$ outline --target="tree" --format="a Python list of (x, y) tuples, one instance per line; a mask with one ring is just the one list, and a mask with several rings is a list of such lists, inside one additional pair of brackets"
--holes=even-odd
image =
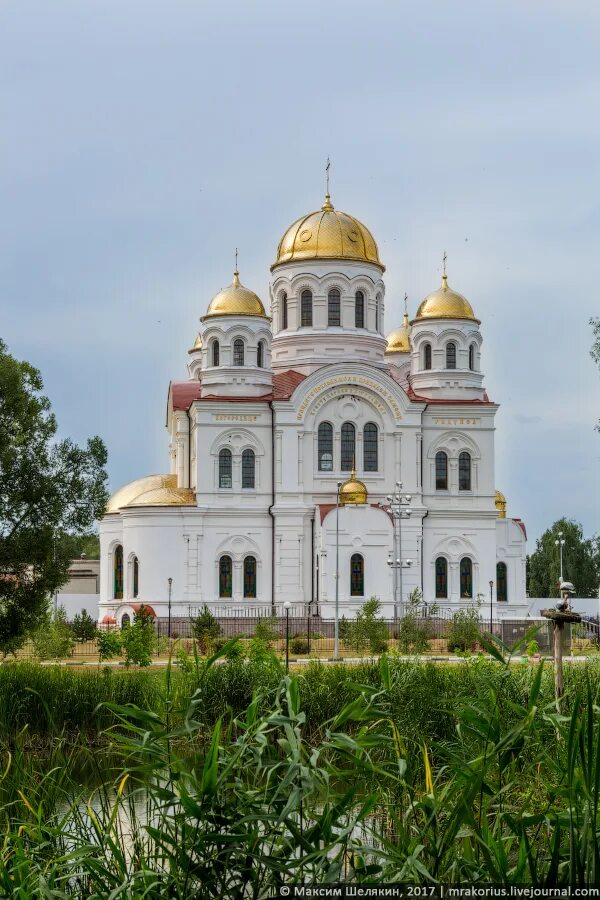
[(96, 636), (97, 625), (96, 621), (88, 613), (85, 609), (82, 609), (81, 614), (76, 614), (71, 625), (71, 629), (75, 640), (82, 643), (88, 641), (94, 640)]
[(600, 579), (600, 546), (598, 538), (584, 539), (582, 525), (574, 521), (563, 518), (557, 521), (538, 539), (534, 553), (529, 557), (528, 576), (528, 592), (531, 597), (559, 597), (560, 554), (555, 542), (558, 538), (558, 532), (562, 531), (564, 540), (563, 553), (563, 577), (574, 584), (576, 596), (585, 597), (597, 596)]
[(342, 638), (347, 645), (358, 654), (363, 654), (368, 647), (373, 654), (384, 653), (387, 649), (388, 629), (384, 620), (378, 617), (381, 607), (380, 601), (376, 597), (372, 597), (361, 606), (354, 620), (345, 620), (340, 632), (344, 634)]
[(221, 628), (217, 620), (205, 604), (198, 616), (192, 620), (192, 631), (197, 642), (199, 651), (202, 655), (207, 655), (212, 651), (215, 641), (221, 636)]
[(102, 630), (98, 629), (96, 636), (99, 659), (100, 662), (112, 659), (112, 658), (121, 654), (122, 646), (121, 633), (117, 630)]
[(66, 554), (68, 554), (71, 560), (79, 559), (83, 553), (89, 559), (99, 559), (100, 553), (100, 549), (99, 534), (95, 531), (80, 535), (63, 532), (57, 533), (56, 540)]
[(157, 641), (153, 616), (148, 612), (147, 608), (142, 605), (135, 614), (133, 624), (126, 626), (121, 633), (121, 642), (125, 655), (125, 666), (136, 664), (140, 666), (150, 666), (152, 659), (152, 653), (156, 646)]
[(73, 633), (66, 619), (66, 612), (63, 606), (59, 606), (55, 616), (51, 618), (50, 613), (46, 613), (44, 621), (32, 634), (32, 638), (35, 655), (40, 659), (61, 659), (71, 657), (75, 643)]
[[(593, 330), (594, 340), (590, 352), (590, 354), (595, 363), (600, 367), (600, 318), (590, 318), (590, 324)], [(596, 430), (600, 431), (600, 419), (596, 426)]]
[(103, 442), (97, 437), (89, 439), (85, 448), (80, 448), (69, 439), (57, 439), (57, 423), (48, 398), (43, 395), (43, 383), (39, 371), (26, 362), (17, 360), (7, 352), (6, 346), (0, 339), (0, 651), (12, 651), (22, 644), (27, 634), (43, 623), (48, 598), (67, 581), (71, 555), (58, 537), (63, 533), (82, 536), (89, 533), (94, 520), (103, 514), (107, 501), (105, 464), (108, 457)]

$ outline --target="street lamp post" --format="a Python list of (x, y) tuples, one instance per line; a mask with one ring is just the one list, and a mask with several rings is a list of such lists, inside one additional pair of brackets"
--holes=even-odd
[(403, 517), (410, 518), (412, 511), (409, 505), (412, 499), (410, 494), (402, 495), (402, 482), (396, 482), (396, 493), (386, 496), (389, 504), (388, 511), (392, 514), (394, 531), (393, 548), (393, 555), (388, 556), (388, 564), (394, 571), (394, 619), (397, 623), (399, 610), (402, 618), (404, 610), (403, 585), (403, 566), (410, 567), (413, 560), (402, 560), (402, 538), (401, 529)]
[(563, 531), (558, 531), (558, 540), (555, 540), (555, 545), (559, 547), (560, 559), (560, 574), (559, 578), (561, 584), (563, 581), (563, 547), (565, 543), (565, 539), (563, 537)]
[(340, 489), (343, 482), (337, 482), (336, 505), (336, 553), (335, 576), (335, 606), (334, 629), (334, 660), (338, 660), (339, 656), (339, 505)]
[(494, 583), (493, 580), (489, 580), (490, 598), (490, 634), (493, 635), (493, 587)]
[(172, 588), (172, 584), (173, 580), (170, 576), (168, 579), (168, 638), (170, 641), (171, 635), (171, 606)]
[(289, 672), (289, 624), (290, 602), (285, 600), (284, 606), (286, 617), (286, 672)]

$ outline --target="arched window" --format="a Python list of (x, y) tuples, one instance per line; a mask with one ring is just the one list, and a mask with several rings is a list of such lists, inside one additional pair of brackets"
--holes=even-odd
[(355, 328), (364, 328), (364, 309), (365, 305), (364, 300), (364, 293), (361, 291), (357, 291), (355, 295)]
[(341, 322), (341, 298), (339, 289), (333, 288), (328, 293), (328, 326), (340, 326)]
[(436, 490), (448, 490), (448, 459), (447, 454), (443, 451), (436, 452), (435, 461), (435, 470)]
[(505, 562), (498, 562), (496, 569), (496, 594), (498, 602), (505, 602), (508, 600), (507, 591), (507, 567)]
[(133, 556), (132, 573), (132, 595), (134, 599), (138, 597), (139, 591), (139, 562), (137, 556)]
[(350, 568), (350, 595), (353, 597), (364, 597), (364, 560), (361, 554), (352, 554)]
[(233, 348), (233, 365), (238, 366), (244, 366), (244, 341), (238, 338), (234, 341)]
[(249, 449), (245, 449), (242, 454), (242, 488), (255, 488), (255, 454), (253, 450)]
[(232, 598), (232, 560), (230, 556), (226, 555), (220, 558), (219, 563), (219, 598)]
[(376, 472), (378, 469), (378, 429), (376, 424), (372, 423), (368, 423), (364, 426), (363, 433), (363, 466), (365, 472)]
[(342, 425), (341, 432), (341, 454), (340, 467), (341, 471), (351, 471), (355, 463), (355, 427), (351, 422), (347, 422)]
[(312, 312), (312, 292), (309, 290), (304, 290), (301, 294), (301, 327), (311, 327), (313, 319)]
[(257, 367), (262, 368), (264, 367), (264, 340), (259, 340), (257, 347)]
[(380, 297), (379, 294), (376, 298), (375, 309), (375, 329), (378, 333), (380, 330), (381, 323), (380, 306)]
[(113, 593), (114, 599), (123, 599), (123, 548), (121, 545), (117, 545), (114, 550), (113, 559)]
[(319, 471), (333, 471), (333, 428), (331, 424), (327, 422), (322, 422), (318, 428), (318, 467)]
[(423, 366), (424, 370), (431, 370), (432, 366), (432, 348), (430, 343), (425, 343), (423, 351)]
[(464, 491), (471, 491), (471, 455), (466, 451), (462, 451), (459, 456), (459, 490)]
[(124, 629), (130, 626), (131, 622), (130, 615), (126, 613), (122, 615), (121, 622), (121, 629)]
[(460, 588), (461, 598), (468, 599), (472, 599), (473, 593), (472, 560), (465, 556), (460, 562)]
[(472, 343), (469, 347), (469, 369), (474, 372), (475, 369), (475, 344)]
[(218, 339), (212, 342), (212, 364), (214, 367), (218, 367), (220, 363), (220, 348)]
[(287, 295), (285, 292), (281, 295), (282, 317), (281, 319), (282, 323), (282, 329), (284, 330), (288, 328), (288, 300)]
[(257, 566), (255, 556), (249, 556), (244, 559), (243, 573), (244, 571), (244, 598), (251, 599), (255, 599), (257, 595)]
[(435, 595), (437, 599), (444, 599), (448, 597), (448, 564), (445, 557), (438, 557), (435, 562)]
[(232, 452), (227, 448), (223, 448), (219, 454), (219, 488), (232, 488)]
[(456, 344), (453, 342), (449, 342), (446, 346), (446, 369), (456, 369)]

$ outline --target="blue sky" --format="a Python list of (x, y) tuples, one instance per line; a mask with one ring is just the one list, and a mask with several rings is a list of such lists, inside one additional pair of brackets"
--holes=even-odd
[(483, 363), (489, 395), (502, 405), (497, 418), (497, 486), (507, 494), (510, 513), (527, 521), (531, 542), (559, 515), (576, 518), (589, 534), (600, 529), (600, 437), (592, 428), (600, 413), (600, 377), (589, 356), (591, 315), (598, 315), (600, 229), (599, 4), (577, 0), (407, 3), (305, 0), (303, 4), (132, 0), (3, 0), (0, 10), (0, 333), (13, 353), (40, 367), (63, 432), (81, 441), (98, 432), (108, 444), (111, 487), (167, 466), (167, 437), (163, 427), (168, 380), (186, 377), (187, 352), (210, 298), (230, 280), (235, 246), (239, 246), (242, 280), (265, 298), (277, 241), (290, 221), (321, 204), (324, 159), (331, 155), (333, 202), (363, 220), (374, 233), (387, 268), (386, 326), (399, 324), (405, 290), (412, 310), (439, 282), (442, 252), (447, 250), (449, 283), (468, 297), (483, 324)]

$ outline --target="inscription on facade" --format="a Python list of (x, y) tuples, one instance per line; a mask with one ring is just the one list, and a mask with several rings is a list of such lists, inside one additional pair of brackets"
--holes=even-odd
[(256, 421), (258, 417), (257, 415), (229, 414), (213, 414), (213, 418), (217, 421), (240, 422), (252, 422)]
[[(297, 421), (302, 419), (312, 401), (318, 396), (327, 391), (319, 400), (314, 408), (315, 412), (325, 403), (337, 396), (348, 393), (366, 399), (384, 415), (386, 408), (378, 398), (383, 398), (392, 409), (397, 420), (402, 417), (400, 409), (394, 396), (379, 384), (367, 378), (357, 377), (349, 381), (347, 377), (341, 376), (323, 382), (308, 393), (299, 408), (297, 415)], [(373, 396), (365, 390), (360, 390), (360, 386), (369, 389), (375, 393), (377, 397)]]
[(439, 425), (449, 425), (453, 426), (460, 425), (478, 425), (482, 422), (480, 418), (434, 418), (432, 423)]

